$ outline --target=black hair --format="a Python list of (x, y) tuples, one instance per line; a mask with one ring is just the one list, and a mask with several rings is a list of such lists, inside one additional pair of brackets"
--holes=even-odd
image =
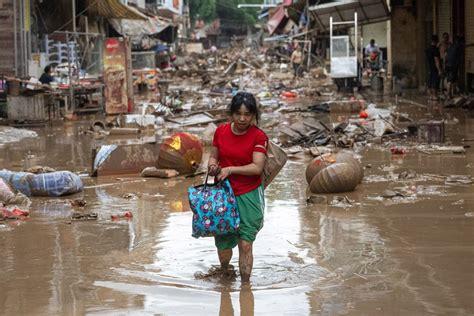
[(431, 38), (432, 42), (436, 42), (435, 43), (439, 42), (439, 38), (438, 35), (434, 34)]
[(50, 73), (51, 69), (51, 65), (47, 65), (44, 69), (44, 72), (48, 74)]
[(373, 44), (371, 45), (375, 44), (375, 39), (371, 39), (370, 42), (370, 44)]
[(249, 112), (255, 115), (256, 122), (258, 125), (259, 119), (259, 112), (256, 99), (252, 93), (244, 92), (238, 92), (232, 99), (229, 107), (229, 111), (231, 115), (239, 112), (241, 105), (245, 105)]

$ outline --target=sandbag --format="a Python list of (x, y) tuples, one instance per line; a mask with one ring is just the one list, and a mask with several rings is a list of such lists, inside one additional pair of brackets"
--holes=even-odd
[(0, 170), (0, 177), (12, 188), (28, 196), (60, 196), (72, 194), (82, 191), (83, 187), (82, 181), (78, 175), (68, 171), (62, 171), (40, 174), (35, 174), (24, 172), (14, 172), (6, 170)]

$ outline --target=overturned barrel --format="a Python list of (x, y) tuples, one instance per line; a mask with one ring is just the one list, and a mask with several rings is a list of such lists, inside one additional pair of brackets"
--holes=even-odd
[(307, 183), (310, 184), (313, 178), (323, 169), (329, 165), (337, 161), (334, 155), (330, 153), (326, 153), (315, 158), (308, 164), (305, 174)]
[(202, 161), (203, 149), (202, 144), (199, 138), (192, 134), (184, 132), (174, 134), (163, 143), (160, 147), (159, 155), (157, 164), (160, 169), (175, 169), (181, 174), (187, 174), (194, 173), (197, 169)]
[(361, 183), (363, 179), (364, 175), (364, 170), (358, 160), (354, 158), (354, 157), (351, 153), (347, 152), (340, 152), (336, 155), (335, 159), (337, 163), (346, 163), (353, 167), (356, 173), (357, 181), (357, 183)]
[(353, 191), (358, 183), (358, 179), (357, 174), (355, 168), (347, 163), (334, 163), (319, 171), (317, 175), (313, 178), (310, 184), (310, 188), (311, 192), (316, 193), (337, 193)]
[(311, 161), (306, 168), (305, 177), (312, 193), (336, 193), (352, 191), (362, 180), (364, 176), (364, 171), (361, 165), (357, 159), (356, 160), (351, 152), (343, 151), (336, 154), (332, 154), (330, 153), (318, 156)]

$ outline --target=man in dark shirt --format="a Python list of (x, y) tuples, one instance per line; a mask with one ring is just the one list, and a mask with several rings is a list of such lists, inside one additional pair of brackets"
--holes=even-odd
[(458, 80), (458, 76), (462, 59), (463, 61), (463, 37), (457, 36), (453, 44), (449, 46), (447, 50), (446, 59), (446, 75), (448, 84), (447, 85), (448, 98), (452, 98), (454, 93), (454, 87)]
[(438, 46), (439, 39), (437, 35), (433, 35), (430, 47), (426, 49), (425, 53), (427, 62), (427, 73), (428, 71), (427, 80), (428, 95), (431, 100), (438, 100), (438, 91), (440, 83), (440, 76), (442, 72), (441, 69), (440, 56), (440, 52)]
[(49, 84), (54, 81), (54, 79), (51, 75), (52, 70), (52, 66), (50, 65), (49, 65), (44, 68), (44, 72), (41, 76), (39, 80), (42, 84)]

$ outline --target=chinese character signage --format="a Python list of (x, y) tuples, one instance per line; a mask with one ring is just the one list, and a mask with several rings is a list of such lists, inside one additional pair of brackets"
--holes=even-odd
[(104, 83), (105, 87), (104, 91), (105, 99), (105, 109), (107, 114), (128, 113), (128, 104), (129, 104), (127, 72), (127, 46), (125, 40), (122, 38), (106, 38), (104, 42), (104, 52), (103, 56), (104, 60)]

